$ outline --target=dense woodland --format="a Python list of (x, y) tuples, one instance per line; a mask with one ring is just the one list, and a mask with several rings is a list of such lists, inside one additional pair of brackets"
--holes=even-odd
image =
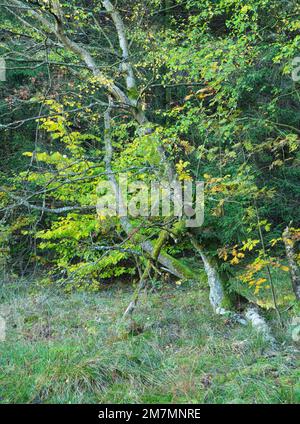
[[(21, 281), (37, 281), (40, 291), (57, 290), (63, 296), (94, 295), (118, 288), (127, 295), (117, 313), (133, 334), (143, 333), (143, 328), (137, 322), (146, 292), (161, 296), (177, 287), (179, 304), (187, 295), (188, 288), (199, 284), (205, 291), (205, 299), (212, 321), (219, 315), (222, 325), (253, 326), (275, 350), (278, 345), (276, 330), (286, 332), (291, 320), (299, 315), (300, 283), (299, 225), (300, 219), (300, 58), (300, 5), (298, 1), (260, 0), (71, 0), (2, 0), (0, 8), (0, 57), (5, 61), (6, 79), (0, 83), (0, 247), (1, 281), (5, 290)], [(130, 182), (141, 181), (148, 185), (154, 181), (204, 182), (204, 223), (200, 227), (188, 228), (185, 217), (118, 216), (102, 215), (96, 207), (99, 196), (98, 184), (110, 182), (116, 194), (119, 190), (119, 174), (125, 174)], [(193, 297), (193, 305), (200, 308), (197, 298)]]

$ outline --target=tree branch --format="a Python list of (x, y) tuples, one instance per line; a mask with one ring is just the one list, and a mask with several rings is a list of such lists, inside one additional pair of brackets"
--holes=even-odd
[[(40, 22), (47, 30), (49, 32), (55, 35), (58, 39), (68, 50), (73, 52), (83, 60), (89, 69), (101, 84), (116, 101), (126, 105), (130, 105), (130, 101), (124, 92), (118, 87), (105, 75), (101, 72), (94, 59), (88, 50), (70, 39), (65, 33), (63, 21), (63, 12), (59, 3), (57, 0), (52, 0), (53, 17), (54, 16), (57, 23), (54, 24), (30, 7), (26, 8), (27, 13)], [(25, 4), (18, 0), (11, 0), (14, 6), (17, 6), (23, 9)], [(8, 3), (7, 5), (8, 9), (10, 6)]]
[(94, 206), (83, 206), (79, 205), (73, 206), (67, 206), (59, 208), (51, 208), (43, 206), (39, 206), (31, 204), (28, 200), (21, 197), (15, 195), (4, 188), (0, 186), (0, 192), (2, 192), (6, 193), (9, 197), (17, 202), (16, 207), (19, 206), (23, 206), (21, 205), (28, 207), (29, 209), (36, 210), (43, 212), (53, 213), (56, 214), (60, 214), (72, 211), (95, 211), (96, 213), (96, 207)]
[[(122, 63), (122, 71), (126, 73), (126, 84), (128, 91), (133, 90), (137, 88), (136, 80), (134, 74), (133, 68), (130, 62), (128, 42), (125, 27), (121, 16), (117, 9), (113, 5), (109, 0), (103, 0), (102, 3), (106, 10), (111, 16), (115, 26), (117, 33), (119, 41), (119, 45), (121, 49), (123, 62)], [(130, 99), (132, 100), (135, 107), (137, 103), (137, 99)]]

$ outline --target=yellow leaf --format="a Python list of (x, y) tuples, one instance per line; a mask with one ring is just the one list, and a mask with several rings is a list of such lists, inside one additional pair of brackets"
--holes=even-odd
[(289, 267), (287, 266), (282, 266), (280, 267), (283, 271), (288, 272), (289, 271)]
[(233, 265), (240, 263), (239, 262), (239, 260), (236, 256), (229, 262)]

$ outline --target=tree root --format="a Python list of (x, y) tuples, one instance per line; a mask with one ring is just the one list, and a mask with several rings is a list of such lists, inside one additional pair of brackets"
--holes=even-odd
[(263, 317), (259, 314), (259, 308), (255, 305), (252, 304), (247, 307), (245, 312), (245, 316), (247, 320), (251, 323), (253, 328), (267, 341), (273, 344), (276, 344), (276, 339), (272, 336), (271, 331), (267, 323)]

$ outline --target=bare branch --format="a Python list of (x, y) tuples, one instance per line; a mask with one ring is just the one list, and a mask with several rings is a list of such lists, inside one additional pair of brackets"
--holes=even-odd
[(122, 248), (118, 246), (94, 246), (93, 248), (94, 250), (105, 251), (119, 251), (123, 253), (129, 253), (138, 256), (143, 256), (142, 252), (139, 252), (139, 251), (127, 248)]
[(34, 121), (46, 118), (59, 116), (62, 115), (71, 113), (75, 113), (81, 111), (91, 108), (96, 105), (100, 105), (105, 106), (107, 105), (103, 102), (99, 101), (98, 102), (92, 103), (86, 106), (79, 108), (73, 109), (68, 111), (60, 112), (62, 113), (57, 112), (53, 114), (43, 115), (39, 115), (21, 120), (12, 122), (13, 123), (5, 124), (0, 124), (0, 130), (5, 129), (14, 128), (14, 129), (18, 128), (24, 124), (28, 122)]
[[(122, 18), (120, 14), (109, 0), (102, 1), (103, 5), (107, 11), (111, 16), (115, 26), (117, 33), (119, 41), (119, 45), (122, 51), (122, 59), (123, 57), (122, 69), (126, 74), (126, 85), (128, 90), (136, 89), (136, 82), (132, 66), (130, 62), (128, 42), (127, 38), (124, 24)], [(136, 99), (135, 104), (136, 106)]]
[(5, 193), (12, 199), (18, 203), (13, 207), (21, 206), (25, 206), (29, 208), (29, 209), (36, 210), (49, 213), (60, 214), (72, 211), (95, 211), (96, 213), (96, 207), (94, 206), (83, 206), (79, 205), (73, 206), (69, 206), (58, 208), (51, 208), (43, 206), (40, 206), (34, 205), (30, 203), (25, 199), (19, 196), (17, 196), (2, 187), (0, 187), (0, 192), (4, 192)]

